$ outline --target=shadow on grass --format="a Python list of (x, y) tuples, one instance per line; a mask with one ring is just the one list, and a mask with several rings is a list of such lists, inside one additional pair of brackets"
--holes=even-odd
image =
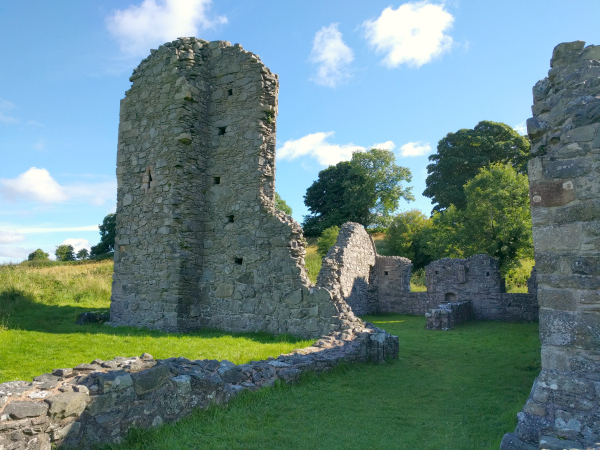
[(165, 336), (186, 338), (193, 336), (204, 338), (214, 338), (226, 336), (237, 337), (242, 337), (258, 343), (271, 343), (280, 342), (293, 344), (301, 340), (301, 338), (285, 334), (281, 335), (274, 335), (264, 332), (245, 332), (235, 333), (212, 329), (203, 329), (182, 333), (171, 333), (143, 328), (122, 326), (116, 327), (105, 325), (96, 324), (76, 325), (75, 322), (82, 313), (94, 311), (101, 312), (108, 312), (109, 308), (96, 308), (69, 306), (49, 305), (37, 302), (29, 295), (24, 292), (14, 288), (10, 288), (0, 291), (0, 321), (3, 325), (3, 330), (17, 330), (61, 334), (102, 334), (114, 336), (159, 337)]

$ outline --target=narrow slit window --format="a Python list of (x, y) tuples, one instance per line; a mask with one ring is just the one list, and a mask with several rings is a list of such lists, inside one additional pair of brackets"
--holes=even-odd
[(226, 131), (226, 127), (218, 127), (218, 135), (223, 136), (221, 135), (225, 135)]
[(214, 177), (214, 184), (219, 185), (217, 184), (221, 184), (221, 178), (219, 177)]
[(233, 94), (233, 89), (228, 89), (228, 96), (232, 96)]
[(238, 257), (234, 258), (234, 260), (235, 264), (240, 265), (242, 265), (243, 261), (243, 258), (236, 258)]
[(486, 272), (486, 276), (489, 276), (489, 272)]
[(227, 215), (228, 223), (233, 223), (234, 221), (234, 215), (229, 215), (228, 217)]
[(384, 271), (384, 275), (388, 276), (386, 275), (388, 275), (388, 271)]

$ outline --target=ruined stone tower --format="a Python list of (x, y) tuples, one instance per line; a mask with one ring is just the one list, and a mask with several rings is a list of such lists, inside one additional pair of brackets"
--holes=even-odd
[(264, 331), (314, 337), (361, 323), (346, 306), (332, 299), (328, 291), (310, 287), (304, 268), (305, 253), (301, 228), (291, 217), (274, 209), (275, 142), (278, 78), (253, 53), (224, 41), (208, 42), (193, 38), (181, 38), (158, 48), (135, 69), (131, 78), (132, 86), (121, 103), (117, 167), (118, 193), (115, 262), (110, 320), (112, 324), (149, 327), (173, 331), (183, 331), (205, 327), (236, 331)]
[(598, 448), (600, 441), (600, 46), (585, 46), (583, 41), (559, 44), (554, 50), (548, 77), (538, 82), (533, 89), (534, 100), (533, 117), (527, 122), (533, 157), (529, 164), (530, 196), (538, 289), (540, 332), (542, 348), (542, 371), (534, 383), (529, 399), (519, 415), (516, 432), (504, 436), (501, 449), (533, 449)]

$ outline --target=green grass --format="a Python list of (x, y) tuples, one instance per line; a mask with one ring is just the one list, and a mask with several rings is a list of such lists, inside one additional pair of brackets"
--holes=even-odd
[(7, 265), (0, 267), (0, 383), (19, 379), (26, 380), (56, 368), (73, 367), (83, 362), (90, 362), (96, 358), (111, 359), (117, 356), (135, 356), (147, 352), (158, 358), (182, 356), (192, 359), (227, 359), (235, 363), (242, 363), (277, 355), (310, 345), (312, 341), (302, 340), (288, 336), (274, 336), (262, 333), (244, 333), (234, 334), (208, 330), (185, 334), (178, 334), (125, 327), (114, 328), (100, 325), (74, 326), (75, 321), (82, 312), (93, 311), (107, 311), (110, 301), (110, 288), (112, 280), (112, 260), (94, 263), (74, 265), (52, 265), (40, 268), (36, 267)]
[(311, 283), (316, 284), (318, 274), (321, 268), (322, 264), (322, 258), (317, 252), (317, 245), (309, 245), (306, 247), (306, 251), (305, 266)]
[[(214, 407), (155, 430), (134, 431), (119, 449), (260, 448), (318, 449), (323, 448), (472, 449), (497, 449), (503, 433), (514, 429), (517, 413), (525, 402), (534, 379), (540, 370), (538, 328), (536, 324), (510, 324), (491, 322), (470, 322), (449, 332), (426, 331), (424, 317), (391, 315), (364, 318), (400, 337), (400, 360), (381, 365), (345, 366), (323, 375), (305, 375), (298, 386), (281, 386), (242, 395), (225, 407)], [(72, 323), (82, 311), (106, 310), (109, 302), (112, 264), (108, 261), (76, 265), (56, 265), (40, 268), (21, 266), (0, 266), (0, 382), (28, 378), (61, 367), (69, 367), (98, 358), (109, 359), (115, 356), (132, 356), (148, 352), (159, 358), (182, 356), (194, 359), (227, 359), (237, 363), (274, 356), (312, 343), (290, 337), (275, 337), (264, 334), (235, 334), (207, 331), (182, 335), (122, 327), (114, 328), (93, 325), (77, 326)]]
[(363, 365), (342, 367), (323, 375), (305, 375), (298, 386), (281, 386), (243, 395), (224, 407), (213, 407), (206, 411), (199, 411), (177, 423), (154, 430), (133, 431), (123, 445), (110, 447), (116, 449), (261, 449), (265, 448), (330, 449), (364, 448), (373, 449), (497, 449), (504, 433), (514, 430), (517, 412), (521, 410), (540, 367), (538, 330), (536, 324), (510, 324), (491, 322), (471, 322), (449, 332), (424, 330), (425, 320), (421, 317), (392, 315), (364, 318), (400, 337), (400, 360), (382, 365)]

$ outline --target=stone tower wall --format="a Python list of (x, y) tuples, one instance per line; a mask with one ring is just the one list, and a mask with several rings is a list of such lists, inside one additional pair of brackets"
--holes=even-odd
[(225, 41), (208, 42), (192, 38), (182, 38), (161, 46), (140, 64), (130, 79), (134, 83), (121, 103), (117, 166), (118, 198), (111, 324), (141, 326), (173, 331), (184, 331), (204, 327), (236, 331), (264, 331), (314, 337), (358, 323), (358, 319), (344, 320), (327, 290), (311, 289), (304, 267), (305, 252), (301, 227), (290, 217), (274, 209), (275, 139), (277, 108), (278, 78), (255, 55)]
[(548, 77), (538, 82), (533, 89), (534, 100), (533, 117), (527, 122), (533, 157), (529, 164), (530, 197), (540, 312), (540, 335), (542, 347), (542, 371), (534, 383), (531, 394), (518, 418), (516, 433), (505, 436), (501, 447), (505, 449), (546, 448), (587, 448), (600, 441), (600, 133), (600, 46), (584, 47), (584, 41), (559, 44), (554, 50)]

